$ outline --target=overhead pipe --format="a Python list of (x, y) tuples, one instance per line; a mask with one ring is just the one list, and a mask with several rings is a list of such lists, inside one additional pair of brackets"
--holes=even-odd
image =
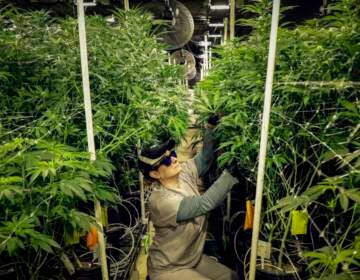
[(224, 27), (224, 23), (223, 22), (221, 23), (209, 23), (208, 26), (211, 27), (216, 27), (214, 28), (219, 27)]
[(250, 271), (249, 280), (255, 280), (256, 272), (256, 264), (258, 243), (262, 202), (264, 179), (266, 156), (267, 150), (268, 134), (269, 128), (271, 107), (272, 91), (274, 72), (275, 66), (276, 46), (280, 7), (280, 0), (274, 0), (273, 2), (271, 27), (269, 47), (267, 69), (267, 73), (265, 86), (264, 101), (261, 134), (257, 179), (256, 192), (254, 217), (251, 248)]
[(229, 10), (229, 5), (211, 5), (209, 6), (210, 10)]
[[(84, 98), (84, 102), (86, 122), (86, 130), (87, 134), (88, 150), (90, 154), (90, 160), (95, 162), (96, 156), (94, 138), (92, 116), (90, 89), (89, 77), (87, 52), (86, 31), (85, 25), (84, 4), (83, 0), (77, 0), (78, 24), (79, 34), (80, 54), (81, 62), (82, 78), (82, 82)], [(102, 278), (104, 280), (109, 280), (106, 253), (105, 247), (106, 247), (103, 231), (102, 220), (102, 216), (101, 205), (99, 201), (95, 199), (95, 215), (96, 221), (99, 227), (98, 232), (98, 238), (100, 254), (99, 257), (101, 262)]]

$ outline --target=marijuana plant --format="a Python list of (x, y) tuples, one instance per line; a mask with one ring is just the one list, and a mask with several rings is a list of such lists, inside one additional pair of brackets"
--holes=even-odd
[(0, 207), (2, 215), (0, 221), (0, 246), (1, 262), (0, 266), (9, 262), (15, 263), (21, 278), (37, 279), (52, 255), (57, 256), (58, 264), (60, 261), (59, 257), (66, 247), (66, 236), (70, 236), (77, 232), (84, 233), (95, 223), (93, 213), (84, 206), (97, 200), (107, 203), (115, 203), (117, 199), (117, 194), (99, 179), (109, 177), (113, 171), (113, 167), (109, 161), (101, 157), (96, 162), (90, 162), (88, 154), (62, 144), (41, 140), (30, 140), (22, 138), (17, 138), (0, 147)]
[[(360, 69), (359, 34), (359, 8), (355, 1), (343, 0), (329, 6), (329, 15), (323, 18), (309, 21), (290, 29), (285, 26), (280, 27), (278, 33), (278, 47), (274, 85), (272, 110), (265, 184), (265, 206), (261, 235), (271, 242), (283, 252), (279, 254), (278, 264), (281, 264), (283, 254), (291, 255), (289, 243), (301, 241), (306, 250), (315, 251), (328, 245), (334, 254), (354, 248), (355, 239), (359, 231), (358, 224), (353, 222), (359, 218), (358, 203), (359, 167), (354, 158), (359, 148), (359, 80), (358, 69)], [(253, 29), (251, 34), (217, 50), (218, 55), (209, 74), (198, 86), (198, 112), (203, 120), (213, 111), (221, 111), (224, 115), (218, 128), (221, 155), (218, 162), (223, 165), (235, 160), (254, 173), (256, 169), (260, 132), (269, 30), (271, 1), (259, 0), (244, 9), (259, 17), (248, 20), (241, 20), (242, 24), (250, 24)], [(315, 258), (319, 255), (308, 253), (306, 259), (300, 251), (300, 258), (310, 263), (310, 274), (315, 277), (323, 277), (333, 275), (341, 271), (340, 263), (346, 262), (336, 259), (330, 269), (326, 262), (319, 271), (320, 260)], [(291, 220), (290, 210), (302, 210), (308, 213), (310, 232), (306, 235), (290, 236)], [(350, 271), (354, 270), (357, 257), (353, 255), (352, 262), (347, 262)], [(347, 261), (351, 256), (345, 253)], [(323, 216), (322, 220), (313, 218)], [(332, 238), (324, 237), (328, 233)], [(333, 240), (327, 245), (327, 239)], [(329, 226), (336, 222), (336, 227)], [(350, 159), (355, 161), (349, 165)]]
[[(165, 48), (157, 39), (152, 27), (153, 23), (151, 16), (139, 10), (124, 11), (118, 10), (114, 12), (114, 24), (109, 24), (102, 16), (90, 16), (86, 18), (88, 43), (90, 77), (93, 108), (95, 140), (97, 149), (113, 159), (116, 167), (121, 174), (129, 173), (134, 166), (135, 146), (139, 139), (142, 142), (154, 141), (171, 136), (177, 140), (181, 138), (187, 126), (188, 113), (185, 103), (185, 91), (181, 82), (182, 76), (181, 67), (168, 64)], [(27, 12), (8, 7), (1, 9), (0, 24), (0, 67), (2, 71), (0, 76), (1, 118), (0, 137), (5, 142), (19, 136), (33, 138), (46, 137), (86, 150), (86, 134), (82, 92), (77, 27), (77, 21), (73, 18), (54, 18), (44, 11)], [(119, 181), (119, 185), (126, 182)]]

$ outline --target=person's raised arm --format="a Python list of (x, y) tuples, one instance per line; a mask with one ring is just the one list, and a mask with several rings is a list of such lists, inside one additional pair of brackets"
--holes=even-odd
[(225, 198), (227, 194), (235, 184), (239, 182), (238, 179), (233, 176), (225, 169), (222, 174), (207, 191), (203, 194), (199, 196), (194, 196), (184, 197), (180, 203), (177, 213), (176, 220), (177, 224), (178, 223), (203, 215), (217, 207)]
[(208, 123), (207, 123), (203, 141), (203, 148), (201, 152), (197, 155), (195, 156), (194, 160), (200, 177), (204, 175), (207, 171), (211, 165), (215, 157), (214, 158), (215, 150), (215, 134), (213, 130), (215, 128), (219, 121), (219, 115), (213, 115), (208, 119)]

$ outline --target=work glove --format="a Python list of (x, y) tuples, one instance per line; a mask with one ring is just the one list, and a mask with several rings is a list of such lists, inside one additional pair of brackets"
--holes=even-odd
[(235, 160), (233, 160), (226, 168), (226, 169), (231, 175), (239, 180), (239, 182), (243, 180), (246, 178), (250, 177), (250, 171), (239, 164), (239, 162)]
[(220, 113), (216, 113), (212, 115), (208, 118), (207, 123), (213, 126), (217, 126), (221, 118), (221, 114)]

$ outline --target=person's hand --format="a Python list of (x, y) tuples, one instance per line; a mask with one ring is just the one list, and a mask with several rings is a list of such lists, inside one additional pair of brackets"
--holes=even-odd
[(209, 125), (213, 127), (217, 126), (221, 118), (221, 114), (220, 113), (216, 113), (212, 115), (208, 118), (207, 123)]
[(239, 180), (246, 178), (250, 176), (250, 171), (239, 164), (238, 161), (234, 160), (226, 167), (226, 169), (231, 175)]

